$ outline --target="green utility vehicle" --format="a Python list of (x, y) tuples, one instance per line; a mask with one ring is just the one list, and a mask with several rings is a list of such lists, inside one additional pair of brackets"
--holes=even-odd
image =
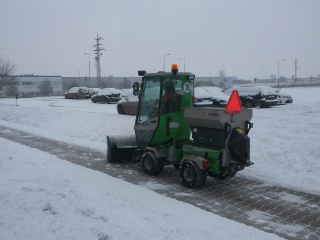
[[(250, 140), (247, 134), (253, 125), (250, 121), (252, 117), (252, 109), (242, 109), (239, 97), (236, 92), (231, 96), (226, 109), (209, 107), (199, 108), (193, 108), (194, 90), (194, 83), (195, 75), (187, 72), (178, 73), (178, 65), (172, 64), (172, 72), (147, 73), (139, 70), (139, 75), (143, 77), (141, 83), (135, 82), (133, 88), (134, 95), (139, 95), (139, 106), (135, 122), (135, 136), (122, 137), (118, 136), (107, 136), (107, 161), (111, 163), (127, 161), (140, 161), (144, 172), (149, 175), (155, 175), (160, 174), (165, 165), (173, 164), (179, 171), (180, 181), (189, 188), (195, 188), (204, 184), (208, 176), (220, 179), (232, 177), (239, 171), (252, 164), (250, 160)], [(234, 111), (233, 106), (239, 109)]]

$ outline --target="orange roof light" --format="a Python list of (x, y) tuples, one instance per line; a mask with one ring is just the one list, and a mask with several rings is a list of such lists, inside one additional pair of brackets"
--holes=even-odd
[(171, 67), (171, 71), (175, 76), (177, 74), (178, 70), (178, 64), (172, 64)]
[(239, 95), (237, 90), (233, 90), (230, 97), (228, 102), (226, 106), (226, 112), (230, 114), (233, 114), (240, 113), (242, 109), (242, 107)]

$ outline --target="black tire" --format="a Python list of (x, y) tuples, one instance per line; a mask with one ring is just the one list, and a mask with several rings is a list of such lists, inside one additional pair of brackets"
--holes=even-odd
[(183, 184), (184, 185), (189, 188), (196, 188), (201, 186), (206, 182), (207, 174), (204, 170), (201, 170), (197, 164), (195, 162), (187, 160), (188, 161), (184, 161), (181, 165), (179, 174), (180, 178), (180, 180)]
[(244, 107), (247, 108), (252, 108), (253, 106), (253, 102), (249, 100), (246, 100), (244, 103)]
[(122, 105), (118, 105), (117, 107), (118, 113), (119, 114), (121, 115), (125, 115), (125, 113)]
[(142, 155), (141, 164), (142, 168), (145, 173), (152, 176), (157, 175), (161, 173), (164, 167), (163, 160), (156, 157), (154, 153), (152, 152), (146, 152)]

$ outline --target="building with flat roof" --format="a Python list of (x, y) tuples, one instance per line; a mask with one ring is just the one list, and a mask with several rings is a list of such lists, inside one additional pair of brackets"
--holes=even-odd
[[(19, 97), (34, 97), (47, 95), (54, 96), (60, 96), (63, 94), (62, 87), (62, 77), (60, 76), (44, 76), (30, 75), (24, 76), (26, 75), (23, 75), (19, 76), (13, 76), (15, 77), (15, 81), (14, 82), (6, 83), (2, 90), (0, 92), (0, 97), (13, 97), (11, 96), (7, 96), (6, 88), (8, 85), (15, 86), (18, 93), (19, 93)], [(44, 82), (46, 81), (51, 85), (52, 91), (51, 93), (45, 93), (40, 90), (39, 86)]]
[[(16, 90), (19, 92), (19, 97), (25, 97), (50, 96), (63, 96), (66, 91), (75, 86), (82, 87), (96, 88), (99, 84), (95, 77), (87, 78), (89, 77), (73, 77), (51, 76), (23, 75), (15, 76), (16, 78), (15, 82), (11, 82), (10, 84), (16, 86)], [(111, 87), (119, 89), (128, 88), (132, 88), (133, 82), (141, 82), (141, 77), (118, 77), (111, 76), (107, 77), (101, 77), (100, 82), (100, 87), (103, 88), (107, 87)], [(233, 81), (237, 79), (236, 77), (195, 77), (195, 86), (214, 86), (219, 87), (225, 90), (233, 86)], [(49, 94), (42, 92), (39, 87), (44, 81), (48, 81), (52, 88), (52, 92)], [(9, 96), (6, 90), (6, 85), (0, 92), (0, 97), (13, 97), (12, 92)]]

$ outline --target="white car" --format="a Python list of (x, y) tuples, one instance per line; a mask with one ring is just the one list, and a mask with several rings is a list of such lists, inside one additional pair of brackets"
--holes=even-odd
[(95, 94), (96, 94), (102, 89), (98, 88), (89, 88), (89, 94), (90, 98)]
[(208, 92), (212, 99), (211, 99), (213, 107), (222, 107), (226, 106), (227, 103), (229, 99), (229, 96), (222, 92), (222, 89), (218, 87), (210, 87), (204, 86), (206, 87), (198, 87), (204, 89)]
[(121, 89), (121, 96), (122, 98), (127, 97), (132, 93), (133, 93), (133, 89), (131, 88), (129, 89)]
[(277, 92), (278, 100), (278, 104), (281, 104), (279, 105), (283, 104), (292, 103), (293, 101), (293, 100), (292, 96), (286, 93), (282, 92)]
[(213, 105), (212, 98), (208, 91), (201, 87), (195, 87), (194, 90), (194, 107), (212, 107)]
[(106, 103), (108, 104), (112, 102), (118, 102), (121, 98), (120, 96), (121, 92), (120, 90), (113, 88), (104, 88), (99, 91), (99, 92), (95, 94), (91, 97), (91, 101), (94, 103), (100, 102), (102, 103)]

